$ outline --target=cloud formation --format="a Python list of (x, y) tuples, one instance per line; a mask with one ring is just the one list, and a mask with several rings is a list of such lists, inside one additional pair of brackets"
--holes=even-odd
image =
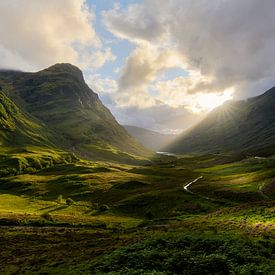
[(126, 125), (135, 125), (163, 133), (170, 134), (179, 134), (183, 130), (188, 128), (195, 123), (201, 120), (205, 115), (201, 113), (197, 114), (190, 112), (183, 106), (176, 107), (172, 107), (168, 104), (157, 102), (159, 103), (149, 107), (145, 107), (141, 108), (137, 106), (128, 106), (122, 107), (117, 105), (112, 109), (114, 114), (118, 119), (121, 124)]
[[(129, 80), (135, 79), (136, 71), (131, 68), (138, 68), (138, 72), (144, 72), (137, 75), (143, 78), (138, 81), (155, 81), (156, 65), (151, 62), (152, 54), (151, 48), (155, 47), (159, 51), (166, 51), (166, 47), (173, 46), (182, 58), (182, 67), (196, 72), (203, 77), (200, 80), (196, 79), (195, 83), (190, 79), (183, 84), (182, 89), (185, 94), (215, 92), (220, 93), (229, 88), (235, 88), (239, 97), (242, 93), (247, 95), (246, 87), (252, 83), (266, 86), (275, 73), (275, 64), (273, 60), (275, 53), (275, 6), (273, 0), (265, 0), (261, 1), (255, 0), (230, 0), (216, 1), (200, 0), (196, 1), (190, 0), (173, 0), (160, 2), (156, 0), (145, 0), (140, 4), (133, 5), (122, 11), (118, 7), (103, 14), (106, 26), (118, 37), (130, 40), (137, 45), (137, 50), (129, 57), (123, 70), (120, 82), (125, 84), (124, 79)], [(147, 62), (141, 62), (137, 53), (142, 50), (148, 50), (142, 55), (147, 57)], [(148, 43), (151, 47), (143, 48), (143, 43)], [(238, 89), (242, 87), (242, 92)]]
[(49, 0), (45, 1), (41, 0), (30, 0), (26, 1), (20, 0), (0, 1), (0, 50), (1, 68), (8, 68), (28, 70), (35, 70), (43, 68), (58, 62), (69, 62), (84, 66), (92, 66), (97, 67), (101, 66), (108, 60), (114, 59), (110, 49), (106, 50), (102, 49), (102, 43), (92, 26), (95, 18), (93, 11), (89, 9), (84, 0)]
[[(95, 17), (94, 10), (101, 7), (101, 2), (80, 0), (27, 0), (0, 1), (0, 68), (8, 68), (32, 71), (38, 70), (57, 62), (71, 62), (84, 69), (85, 78), (122, 123), (132, 124), (165, 130), (170, 127), (174, 129), (186, 128), (206, 111), (229, 98), (244, 98), (256, 95), (275, 85), (275, 64), (273, 60), (275, 53), (275, 6), (273, 0), (166, 0), (144, 0), (134, 4), (127, 4), (125, 0), (102, 12), (102, 21)], [(103, 65), (109, 61), (116, 61), (112, 50), (117, 53), (116, 69)], [(115, 37), (102, 28), (102, 23)], [(175, 69), (184, 73), (170, 73)], [(88, 3), (96, 5), (91, 10)]]
[(146, 43), (147, 44), (142, 44), (134, 50), (128, 58), (122, 72), (119, 82), (120, 88), (125, 89), (131, 88), (139, 86), (139, 87), (146, 86), (155, 79), (158, 73), (166, 69), (181, 65), (180, 64), (180, 56), (177, 51), (169, 48), (159, 51), (157, 48)]

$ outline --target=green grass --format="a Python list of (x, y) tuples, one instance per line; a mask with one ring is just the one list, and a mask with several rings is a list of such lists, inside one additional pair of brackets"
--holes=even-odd
[(14, 147), (6, 147), (0, 152), (0, 177), (18, 175), (26, 173), (36, 173), (36, 172), (46, 168), (52, 167), (55, 165), (63, 163), (64, 164), (71, 163), (77, 160), (77, 158), (74, 154), (55, 149), (51, 149), (46, 147), (28, 146), (18, 148)]
[(275, 161), (272, 159), (257, 160), (248, 158), (239, 162), (229, 163), (200, 169), (196, 169), (196, 172), (203, 176), (203, 179), (194, 186), (192, 190), (202, 193), (209, 193), (211, 189), (211, 196), (221, 198), (223, 197), (231, 201), (258, 201), (268, 199), (275, 199), (273, 192), (265, 192), (268, 188), (268, 186), (272, 184), (275, 173), (274, 167)]
[(233, 274), (251, 274), (254, 272), (262, 272), (266, 274), (274, 270), (274, 264), (270, 259), (274, 250), (274, 246), (267, 242), (257, 242), (229, 236), (215, 236), (203, 235), (199, 236), (182, 234), (171, 234), (171, 233), (149, 239), (143, 242), (123, 248), (118, 249), (109, 255), (102, 258), (95, 264), (79, 270), (84, 273), (88, 272), (94, 274)]
[[(33, 147), (17, 152), (3, 152), (7, 157), (25, 159), (30, 166), (36, 158), (41, 162), (45, 159), (53, 160), (50, 166), (45, 165), (30, 173), (25, 169), (0, 178), (0, 225), (5, 225), (10, 227), (0, 227), (0, 241), (2, 249), (0, 264), (0, 272), (35, 274), (41, 272), (52, 274), (63, 273), (70, 274), (91, 274), (111, 272), (110, 274), (167, 274), (181, 274), (179, 269), (188, 274), (197, 274), (203, 270), (215, 275), (214, 270), (219, 274), (249, 274), (249, 272), (273, 272), (274, 258), (275, 210), (273, 193), (268, 191), (275, 171), (272, 159), (257, 161), (249, 159), (240, 160), (232, 156), (205, 156), (176, 158), (166, 157), (157, 157), (145, 165), (135, 165), (88, 161), (71, 157), (61, 152), (49, 150), (40, 151)], [(183, 186), (201, 175), (204, 177), (189, 187), (195, 194), (184, 191)], [(0, 164), (9, 167), (10, 163), (3, 160)], [(212, 252), (207, 250), (208, 245), (214, 248)]]

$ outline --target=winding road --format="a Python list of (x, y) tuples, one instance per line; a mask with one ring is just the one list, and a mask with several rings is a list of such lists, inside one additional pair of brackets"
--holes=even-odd
[(195, 183), (199, 180), (203, 178), (202, 176), (201, 176), (197, 178), (183, 186), (184, 190), (189, 193), (205, 199), (210, 200), (215, 200), (213, 199), (203, 195), (201, 195), (197, 193), (195, 193), (191, 191), (188, 189), (191, 185)]
[(204, 177), (201, 176), (188, 183), (184, 186), (184, 190), (192, 194), (196, 194), (195, 193), (189, 190), (188, 187), (189, 187), (196, 182), (202, 178)]

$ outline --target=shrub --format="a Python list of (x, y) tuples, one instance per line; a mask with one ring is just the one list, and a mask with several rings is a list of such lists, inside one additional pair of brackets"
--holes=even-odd
[(41, 215), (41, 217), (49, 221), (53, 222), (53, 218), (49, 213), (45, 213)]
[(101, 212), (105, 212), (109, 210), (109, 207), (106, 205), (100, 205), (99, 210)]
[(11, 175), (16, 175), (17, 172), (15, 168), (2, 168), (4, 169), (0, 169), (0, 176), (3, 177)]
[(169, 234), (164, 236), (147, 240), (143, 242), (115, 250), (110, 254), (102, 258), (96, 263), (90, 266), (92, 274), (155, 274), (184, 274), (214, 274), (218, 275), (231, 274), (274, 274), (269, 272), (273, 271), (272, 264), (270, 260), (272, 256), (272, 249), (267, 248), (259, 243), (244, 239), (233, 237), (232, 238), (215, 236), (216, 237), (202, 236), (187, 236), (183, 234)]
[(37, 170), (33, 167), (27, 167), (24, 172), (29, 174), (33, 174), (36, 173)]
[(28, 161), (24, 158), (17, 158), (17, 165), (19, 174), (21, 174), (25, 169), (28, 165)]
[(75, 203), (73, 199), (69, 198), (66, 199), (66, 204), (69, 205), (73, 205)]
[(61, 194), (60, 194), (57, 199), (57, 202), (62, 204), (63, 203), (64, 203), (63, 195)]
[(150, 220), (151, 220), (155, 217), (154, 216), (151, 211), (147, 211), (149, 212), (146, 212), (146, 218)]
[(32, 161), (33, 161), (32, 165), (37, 169), (39, 170), (43, 168), (41, 163), (39, 159), (37, 158), (33, 158)]

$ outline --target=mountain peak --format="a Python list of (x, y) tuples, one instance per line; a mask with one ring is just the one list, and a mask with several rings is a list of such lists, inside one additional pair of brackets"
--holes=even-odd
[(44, 71), (54, 73), (68, 73), (74, 75), (83, 79), (83, 75), (81, 70), (76, 66), (69, 63), (57, 63), (43, 70), (42, 72)]
[[(127, 132), (115, 119), (107, 108), (102, 104), (97, 95), (89, 87), (85, 82), (81, 70), (73, 65), (65, 63), (60, 63), (35, 73), (23, 73), (11, 75), (3, 75), (0, 71), (0, 87), (9, 83), (9, 98), (23, 111), (17, 115), (13, 113), (9, 114), (9, 105), (0, 107), (0, 142), (3, 135), (3, 142), (7, 143), (10, 139), (19, 143), (22, 136), (27, 144), (37, 144), (35, 140), (40, 134), (40, 129), (44, 129), (39, 141), (43, 139), (48, 144), (52, 143), (54, 146), (65, 148), (86, 157), (101, 159), (110, 159), (117, 160), (122, 158), (126, 160), (134, 160), (136, 156), (140, 157), (147, 156), (148, 152), (131, 137)], [(29, 139), (25, 133), (32, 133), (33, 138)], [(15, 129), (13, 133), (7, 131)], [(18, 135), (23, 131), (24, 135)], [(22, 116), (26, 113), (26, 117)], [(35, 125), (34, 129), (31, 125)]]
[(53, 65), (45, 69), (45, 70), (60, 71), (81, 71), (78, 67), (70, 63), (57, 63)]

